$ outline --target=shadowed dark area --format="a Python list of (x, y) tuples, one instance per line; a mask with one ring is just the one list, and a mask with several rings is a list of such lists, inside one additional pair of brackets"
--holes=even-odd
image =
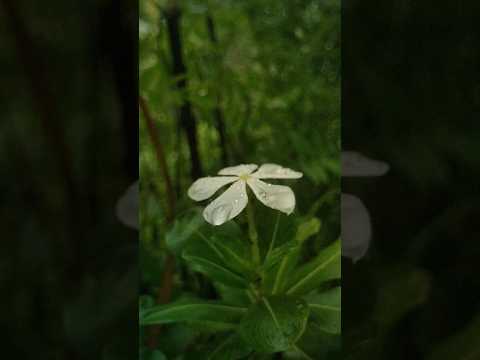
[(116, 202), (131, 183), (138, 178), (137, 31), (138, 17), (137, 3), (132, 1), (39, 2), (2, 0), (0, 4), (0, 130), (0, 216), (3, 228), (0, 237), (0, 273), (2, 344), (20, 359), (131, 359), (137, 355), (137, 232), (122, 225), (115, 215)]
[(475, 338), (480, 334), (480, 262), (480, 244), (477, 220), (479, 216), (480, 128), (478, 121), (480, 112), (480, 27), (478, 21), (480, 6), (475, 1), (445, 2), (396, 0), (388, 2), (368, 1), (351, 1), (343, 5), (343, 28), (342, 141), (344, 149), (360, 151), (372, 158), (387, 162), (390, 166), (389, 174), (379, 178), (358, 179), (348, 178), (343, 181), (343, 189), (360, 196), (370, 211), (373, 227), (373, 241), (368, 256), (354, 265), (345, 260), (342, 270), (344, 289), (342, 308), (343, 312), (344, 349), (349, 359), (478, 359), (480, 348)]

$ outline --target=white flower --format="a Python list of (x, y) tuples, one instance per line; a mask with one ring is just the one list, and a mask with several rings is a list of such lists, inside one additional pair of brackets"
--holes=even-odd
[(206, 221), (213, 225), (220, 225), (230, 220), (238, 215), (246, 206), (248, 202), (247, 189), (247, 184), (255, 195), (264, 205), (290, 215), (295, 207), (295, 197), (293, 192), (290, 187), (285, 186), (268, 184), (259, 179), (297, 179), (303, 177), (302, 173), (274, 164), (264, 164), (255, 172), (258, 166), (254, 164), (243, 164), (238, 166), (228, 167), (223, 169), (217, 174), (222, 176), (200, 178), (193, 183), (188, 191), (188, 196), (196, 201), (201, 201), (210, 198), (218, 190), (225, 185), (232, 184), (225, 192), (213, 201), (204, 209), (203, 214)]
[(128, 226), (133, 228), (138, 229), (139, 225), (138, 217), (139, 201), (139, 191), (138, 180), (131, 185), (127, 189), (120, 199), (118, 201), (116, 205), (116, 213), (121, 222)]
[[(350, 258), (355, 262), (365, 255), (369, 247), (372, 233), (370, 216), (368, 211), (364, 204), (358, 197), (348, 194), (342, 194), (341, 203), (342, 254), (342, 256)], [(380, 161), (370, 159), (359, 153), (347, 151), (342, 153), (342, 176), (360, 177), (384, 175), (389, 169), (389, 165)]]

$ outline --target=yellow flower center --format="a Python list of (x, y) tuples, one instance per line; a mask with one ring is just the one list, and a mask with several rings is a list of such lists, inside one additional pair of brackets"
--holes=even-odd
[(244, 175), (240, 175), (239, 178), (244, 181), (247, 181), (248, 180), (250, 176), (247, 174), (242, 174)]

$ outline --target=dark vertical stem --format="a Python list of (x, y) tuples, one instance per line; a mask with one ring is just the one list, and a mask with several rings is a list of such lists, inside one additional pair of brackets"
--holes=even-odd
[(168, 169), (164, 151), (158, 135), (158, 132), (146, 101), (140, 95), (139, 100), (139, 104), (143, 114), (149, 136), (154, 148), (155, 152), (162, 176), (164, 180), (167, 199), (166, 214), (167, 222), (172, 222), (174, 217), (175, 207), (175, 197), (171, 180)]
[[(218, 91), (217, 94), (216, 105), (214, 109), (214, 116), (217, 128), (219, 135), (220, 145), (223, 165), (227, 166), (229, 162), (227, 146), (226, 130), (223, 112), (221, 108), (222, 100), (221, 95)], [(214, 46), (218, 46), (218, 39), (217, 35), (214, 21), (212, 16), (209, 13), (206, 18), (207, 26), (210, 40)]]
[[(139, 105), (146, 123), (148, 133), (151, 141), (154, 147), (156, 156), (165, 185), (165, 191), (167, 196), (166, 217), (167, 224), (171, 224), (174, 220), (175, 214), (175, 196), (171, 180), (168, 169), (164, 151), (157, 132), (154, 121), (146, 102), (140, 95), (139, 100)], [(157, 299), (157, 303), (161, 304), (168, 303), (171, 297), (173, 285), (173, 279), (175, 268), (175, 260), (172, 254), (167, 253), (165, 259), (161, 286), (158, 291)], [(147, 341), (147, 345), (152, 349), (156, 348), (161, 330), (161, 326), (153, 326), (149, 334)]]
[[(169, 40), (172, 57), (172, 73), (176, 80), (176, 87), (181, 93), (185, 93), (187, 89), (187, 74), (182, 52), (182, 41), (180, 31), (180, 24), (181, 12), (177, 5), (173, 4), (164, 11), (167, 22)], [(191, 104), (189, 100), (185, 98), (179, 109), (179, 120), (186, 133), (190, 153), (191, 163), (191, 173), (192, 179), (196, 179), (202, 176), (202, 168), (198, 148), (196, 119), (193, 113)]]
[(178, 158), (176, 163), (175, 176), (175, 190), (177, 194), (179, 194), (181, 190), (181, 179), (182, 173), (183, 159), (181, 146), (182, 140), (182, 130), (181, 126), (177, 123), (175, 138), (176, 136), (175, 144), (176, 150), (177, 148)]

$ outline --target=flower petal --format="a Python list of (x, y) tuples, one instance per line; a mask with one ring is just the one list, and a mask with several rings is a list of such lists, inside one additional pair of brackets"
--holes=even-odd
[(341, 203), (341, 220), (342, 242), (342, 256), (350, 258), (355, 262), (365, 255), (369, 247), (372, 233), (370, 216), (367, 209), (361, 200), (355, 196), (347, 194), (342, 194)]
[(273, 164), (264, 164), (251, 176), (261, 179), (268, 179), (266, 178), (275, 179), (297, 179), (302, 177), (304, 175), (300, 172), (298, 172), (288, 168), (283, 167), (279, 165)]
[(241, 165), (230, 167), (225, 168), (219, 171), (218, 175), (237, 175), (235, 176), (247, 175), (251, 174), (258, 166), (255, 164), (241, 164)]
[(390, 166), (386, 163), (381, 161), (371, 159), (357, 152), (349, 151), (344, 151), (341, 155), (342, 176), (379, 176), (383, 175), (388, 172)]
[(207, 177), (201, 178), (197, 180), (192, 184), (188, 190), (188, 196), (196, 201), (201, 201), (209, 198), (218, 190), (225, 185), (233, 182), (239, 179), (236, 177), (230, 176), (232, 177)]
[(258, 199), (265, 205), (269, 207), (280, 211), (288, 215), (292, 213), (295, 207), (295, 197), (293, 192), (290, 187), (286, 186), (268, 184), (254, 177), (250, 177), (247, 181), (248, 184), (251, 188)]
[(116, 205), (116, 214), (122, 223), (130, 227), (137, 229), (139, 228), (138, 209), (139, 211), (139, 185), (138, 180), (128, 187), (128, 188), (122, 196), (118, 201)]
[(246, 207), (248, 200), (245, 181), (239, 180), (230, 186), (225, 192), (212, 202), (204, 209), (203, 214), (206, 221), (213, 225), (221, 225), (236, 216)]

